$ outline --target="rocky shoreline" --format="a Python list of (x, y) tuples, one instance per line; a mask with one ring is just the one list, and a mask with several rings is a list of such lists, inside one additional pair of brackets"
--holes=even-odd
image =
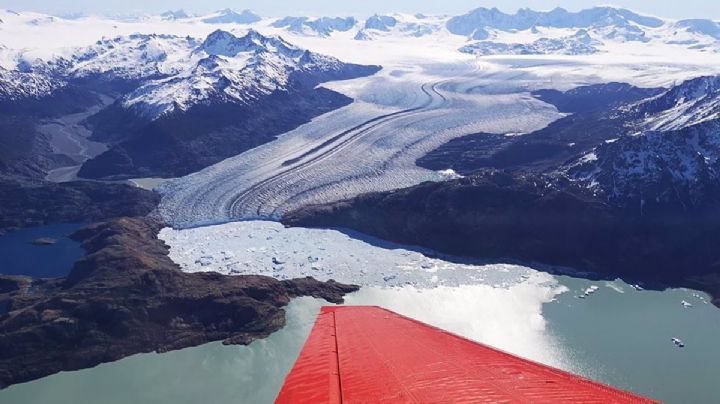
[(227, 344), (247, 344), (256, 339), (265, 337), (282, 327), (285, 322), (283, 307), (295, 296), (314, 296), (339, 304), (346, 293), (358, 290), (357, 286), (340, 284), (333, 281), (320, 282), (310, 278), (281, 281), (273, 278), (260, 276), (225, 276), (215, 273), (184, 273), (168, 258), (168, 247), (155, 236), (164, 225), (156, 219), (144, 217), (118, 219), (89, 226), (74, 234), (73, 238), (81, 242), (87, 253), (66, 278), (32, 280), (28, 277), (0, 276), (0, 388), (32, 380), (61, 371), (87, 368), (134, 354), (154, 351), (163, 352), (220, 340)]

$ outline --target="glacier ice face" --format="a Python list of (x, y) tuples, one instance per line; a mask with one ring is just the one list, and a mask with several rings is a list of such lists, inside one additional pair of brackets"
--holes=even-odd
[(449, 257), (435, 256), (429, 251), (418, 251), (358, 234), (329, 230), (286, 228), (275, 222), (249, 221), (183, 230), (163, 229), (158, 236), (170, 246), (170, 256), (185, 272), (215, 271), (229, 275), (258, 274), (283, 279), (311, 276), (323, 280), (329, 279), (362, 285), (360, 291), (346, 296), (345, 304), (365, 304), (378, 305), (494, 346), (558, 365), (565, 364), (554, 349), (546, 349), (554, 344), (541, 344), (545, 349), (538, 349), (539, 342), (549, 342), (541, 306), (568, 290), (549, 275), (524, 266), (505, 264), (490, 264), (477, 261), (448, 261)]
[[(362, 286), (360, 291), (346, 296), (345, 305), (378, 305), (476, 340), (557, 366), (568, 367), (569, 363), (548, 333), (542, 313), (543, 304), (550, 302), (558, 295), (567, 291), (553, 276), (524, 266), (505, 264), (490, 264), (477, 261), (449, 261), (449, 257), (435, 256), (429, 251), (419, 252), (402, 245), (398, 245), (352, 233), (347, 234), (334, 230), (286, 228), (275, 222), (250, 221), (182, 230), (163, 229), (158, 236), (170, 246), (170, 256), (184, 272), (215, 271), (229, 275), (258, 274), (283, 279), (311, 276), (323, 280), (333, 279)], [(298, 313), (289, 313), (289, 322), (293, 320)]]

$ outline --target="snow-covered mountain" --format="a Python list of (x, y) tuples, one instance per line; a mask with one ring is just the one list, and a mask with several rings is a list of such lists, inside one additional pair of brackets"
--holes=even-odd
[(90, 46), (77, 49), (71, 55), (45, 61), (37, 59), (30, 62), (21, 58), (6, 63), (15, 65), (13, 69), (0, 68), (0, 100), (6, 101), (47, 96), (74, 81), (91, 79), (106, 82), (122, 81), (130, 91), (121, 98), (121, 105), (139, 115), (149, 119), (156, 119), (167, 113), (186, 111), (195, 105), (216, 102), (248, 103), (277, 91), (282, 91), (299, 83), (318, 83), (340, 77), (350, 67), (336, 59), (307, 51), (291, 44), (279, 37), (265, 36), (250, 28), (244, 36), (236, 36), (228, 31), (216, 30), (202, 40), (186, 36), (150, 34), (136, 34), (101, 40)]
[[(628, 10), (611, 7), (597, 7), (572, 13), (560, 8), (545, 12), (522, 9), (511, 15), (497, 9), (478, 8), (466, 14), (450, 18), (445, 26), (449, 32), (467, 37), (471, 41), (480, 41), (461, 48), (461, 51), (480, 55), (497, 54), (585, 54), (598, 52), (606, 45), (628, 42), (646, 42), (655, 41), (660, 43), (693, 46), (715, 52), (720, 50), (720, 30), (718, 23), (708, 20), (686, 20), (675, 22), (637, 14)], [(575, 32), (582, 33), (582, 38), (575, 38)]]
[(701, 19), (690, 19), (678, 21), (674, 26), (680, 29), (684, 29), (688, 32), (703, 35), (720, 41), (720, 23), (714, 21)]
[(259, 21), (263, 18), (249, 10), (243, 10), (239, 12), (229, 8), (227, 9), (221, 10), (213, 14), (203, 17), (202, 21), (209, 24), (251, 24)]
[[(250, 10), (237, 11), (227, 9), (200, 16), (194, 16), (182, 10), (170, 11), (154, 16), (136, 16), (130, 19), (111, 19), (94, 16), (85, 16), (72, 20), (30, 12), (15, 13), (0, 9), (0, 18), (15, 38), (10, 40), (0, 38), (0, 46), (18, 42), (23, 44), (33, 41), (16, 40), (17, 36), (47, 28), (47, 34), (71, 32), (71, 37), (82, 37), (80, 27), (84, 25), (98, 33), (94, 40), (110, 33), (109, 37), (126, 36), (133, 33), (202, 36), (212, 31), (218, 24), (228, 31), (235, 25), (254, 29), (267, 34), (282, 34), (288, 36), (307, 36), (330, 37), (334, 33), (348, 33), (344, 37), (374, 41), (412, 39), (419, 38), (439, 43), (454, 43), (453, 47), (467, 53), (481, 55), (516, 54), (558, 54), (573, 55), (606, 52), (616, 44), (632, 42), (674, 46), (709, 53), (720, 53), (720, 22), (704, 19), (696, 19), (676, 21), (641, 15), (628, 10), (612, 7), (596, 7), (576, 12), (572, 12), (559, 8), (549, 11), (521, 9), (514, 13), (506, 13), (494, 8), (479, 8), (458, 16), (434, 16), (402, 14), (374, 15), (365, 19), (358, 19), (352, 16), (330, 17), (291, 16), (282, 18), (262, 18)], [(467, 38), (467, 46), (458, 46), (454, 36)], [(27, 46), (9, 46), (14, 49), (26, 51)], [(0, 60), (0, 65), (9, 68), (7, 64)]]
[(357, 20), (353, 17), (323, 17), (312, 19), (308, 17), (292, 17), (288, 16), (275, 21), (270, 25), (277, 28), (285, 28), (287, 31), (303, 35), (324, 36), (328, 36), (335, 32), (345, 32), (355, 27)]
[[(317, 85), (323, 82), (361, 77), (377, 72), (380, 67), (344, 63), (335, 58), (315, 53), (296, 46), (277, 36), (266, 36), (253, 29), (243, 30), (241, 36), (219, 28), (202, 39), (162, 34), (136, 34), (101, 40), (90, 46), (77, 49), (67, 56), (29, 64), (22, 70), (0, 71), (0, 80), (5, 79), (10, 83), (28, 83), (25, 89), (1, 85), (0, 90), (15, 99), (26, 99), (33, 94), (45, 96), (40, 102), (25, 103), (48, 110), (46, 104), (55, 105), (56, 100), (76, 106), (81, 101), (98, 109), (85, 121), (94, 141), (112, 143), (106, 152), (85, 162), (78, 175), (88, 178), (109, 178), (152, 175), (167, 176), (183, 175), (272, 140), (277, 136), (322, 114), (350, 103), (350, 98)], [(32, 82), (17, 75), (38, 78)], [(62, 93), (53, 86), (64, 85)]]
[(467, 36), (472, 39), (487, 39), (487, 29), (494, 29), (504, 31), (519, 31), (528, 30), (535, 27), (570, 28), (600, 28), (611, 27), (615, 28), (642, 27), (658, 28), (664, 24), (663, 20), (653, 17), (642, 16), (627, 10), (610, 7), (597, 7), (576, 12), (570, 12), (562, 8), (558, 8), (545, 12), (539, 12), (526, 8), (518, 10), (515, 14), (507, 14), (495, 8), (480, 8), (473, 10), (466, 14), (454, 17), (448, 20), (446, 29), (455, 34)]
[(698, 78), (684, 82), (655, 97), (620, 108), (615, 113), (615, 118), (627, 121), (628, 133), (604, 143), (591, 152), (568, 164), (565, 170), (569, 178), (613, 200), (626, 201), (639, 201), (643, 204), (675, 202), (687, 206), (702, 202), (709, 195), (718, 195), (720, 190), (720, 76)]
[(541, 38), (529, 43), (506, 43), (490, 41), (476, 41), (459, 49), (462, 52), (483, 56), (484, 55), (533, 55), (554, 54), (577, 55), (591, 54), (598, 51), (597, 45), (601, 44), (600, 42), (591, 38), (586, 30), (580, 29), (574, 35), (557, 38)]
[(713, 120), (720, 120), (720, 76), (694, 78), (672, 88), (665, 93), (626, 108), (623, 112), (635, 115), (646, 130), (664, 131), (681, 129), (701, 123)]
[(126, 80), (140, 80), (179, 73), (183, 68), (182, 64), (193, 48), (197, 46), (199, 42), (194, 38), (151, 34), (135, 34), (128, 36), (124, 36), (97, 41), (94, 45), (78, 50), (70, 59), (71, 66), (68, 72), (74, 78), (96, 77), (105, 80), (121, 79)]
[(123, 98), (122, 104), (140, 115), (154, 119), (170, 112), (185, 111), (195, 105), (211, 102), (224, 102), (247, 103), (276, 91), (287, 89), (294, 75), (303, 73), (325, 75), (342, 69), (343, 64), (335, 58), (315, 54), (292, 45), (278, 37), (266, 37), (253, 30), (239, 38), (226, 31), (218, 30), (209, 35), (202, 43), (180, 50), (180, 54), (173, 66), (179, 70), (160, 79), (150, 80)]
[(23, 72), (15, 70), (10, 70), (0, 67), (0, 101), (16, 101), (26, 99), (38, 99), (50, 95), (55, 91), (67, 85), (66, 81), (57, 79), (41, 73), (27, 72)]
[(410, 16), (397, 14), (398, 15), (373, 15), (367, 19), (361, 29), (356, 32), (355, 40), (372, 40), (385, 37), (425, 37), (441, 30), (444, 23), (443, 19), (431, 18), (421, 15)]
[(178, 9), (180, 10), (170, 10), (160, 14), (160, 17), (165, 20), (176, 20), (190, 18), (190, 15), (186, 13), (183, 9)]

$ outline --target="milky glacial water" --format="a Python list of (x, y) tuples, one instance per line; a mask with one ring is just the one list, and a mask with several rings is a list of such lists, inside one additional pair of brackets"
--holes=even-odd
[[(639, 291), (620, 281), (597, 281), (559, 276), (557, 280), (571, 290), (556, 297), (555, 301), (545, 304), (543, 310), (548, 333), (554, 335), (564, 354), (581, 374), (615, 386), (672, 403), (720, 403), (720, 309), (709, 303), (709, 297), (703, 293), (684, 289), (671, 289), (663, 291)], [(591, 285), (599, 286), (599, 290), (583, 300), (576, 297)], [(686, 345), (682, 348), (677, 347), (670, 341), (673, 337), (681, 339)], [(684, 307), (682, 301), (689, 303), (693, 307)]]
[[(542, 304), (540, 312), (526, 303), (535, 300), (537, 293), (552, 293), (552, 289), (541, 290), (533, 286), (518, 286), (506, 289), (479, 285), (428, 289), (368, 287), (347, 297), (346, 304), (376, 304), (522, 356), (565, 369), (610, 384), (672, 403), (715, 403), (720, 395), (718, 379), (720, 356), (716, 341), (720, 341), (720, 310), (703, 302), (702, 294), (682, 289), (663, 291), (636, 291), (620, 280), (610, 283), (559, 276), (557, 281), (569, 290), (556, 296), (553, 300)], [(81, 371), (64, 372), (35, 381), (14, 386), (0, 392), (0, 403), (56, 403), (60, 404), (129, 403), (272, 403), (309, 332), (323, 301), (307, 297), (293, 300), (288, 307), (288, 324), (281, 330), (248, 346), (227, 346), (217, 343), (161, 354), (141, 354)], [(575, 296), (590, 285), (599, 285), (599, 291), (584, 300)], [(685, 348), (676, 348), (670, 340), (673, 335), (687, 343)], [(682, 299), (692, 303), (693, 308), (682, 308)]]
[[(713, 403), (720, 394), (720, 348), (720, 310), (709, 304), (707, 296), (690, 290), (640, 291), (621, 281), (606, 282), (551, 275), (528, 266), (452, 259), (424, 250), (386, 242), (358, 234), (325, 229), (287, 229), (276, 222), (249, 221), (182, 230), (164, 229), (159, 236), (170, 245), (170, 256), (185, 272), (216, 271), (235, 275), (258, 273), (283, 279), (307, 276), (362, 284), (361, 290), (346, 297), (346, 305), (377, 305), (514, 354), (573, 372), (608, 384), (673, 403)], [(246, 346), (223, 346), (220, 342), (163, 354), (141, 354), (89, 369), (61, 373), (0, 391), (0, 403), (207, 403), (271, 403), (300, 350), (324, 301), (311, 298), (294, 299), (287, 309), (288, 326), (268, 337)], [(679, 349), (671, 342), (673, 337), (682, 339), (687, 346)], [(577, 297), (593, 285), (598, 290), (582, 299)], [(683, 307), (684, 300), (693, 307)]]

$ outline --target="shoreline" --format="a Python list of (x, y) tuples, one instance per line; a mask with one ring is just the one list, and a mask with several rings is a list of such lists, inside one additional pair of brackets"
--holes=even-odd
[(262, 276), (225, 276), (213, 273), (185, 274), (169, 259), (167, 246), (155, 236), (163, 224), (155, 218), (123, 218), (91, 225), (76, 232), (72, 237), (81, 242), (87, 253), (66, 278), (34, 279), (24, 276), (0, 276), (0, 301), (7, 309), (0, 317), (0, 346), (5, 354), (0, 359), (0, 387), (37, 379), (60, 371), (86, 368), (142, 352), (164, 352), (221, 340), (226, 344), (247, 344), (255, 339), (265, 337), (285, 325), (284, 307), (292, 297), (312, 296), (339, 303), (345, 294), (357, 290), (357, 286), (338, 283), (333, 281), (321, 282), (308, 278), (282, 281)]

